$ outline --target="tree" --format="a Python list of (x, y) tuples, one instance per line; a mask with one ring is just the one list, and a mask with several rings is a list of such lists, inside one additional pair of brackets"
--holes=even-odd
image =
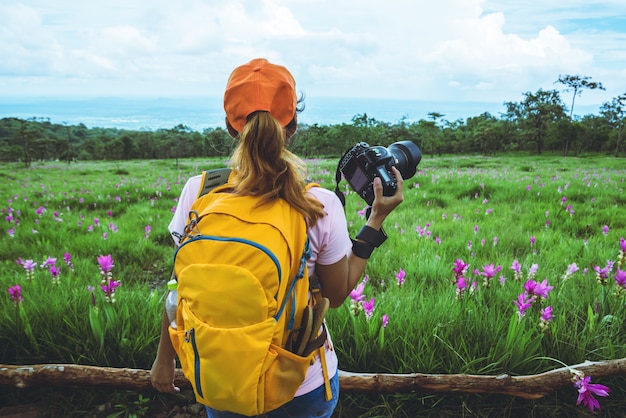
[(616, 97), (610, 102), (606, 102), (600, 107), (600, 112), (605, 118), (616, 133), (616, 137), (615, 156), (618, 157), (626, 125), (626, 92)]
[[(572, 101), (569, 118), (572, 119), (573, 115), (575, 99), (576, 97), (581, 95), (582, 89), (586, 88), (592, 90), (598, 89), (605, 90), (601, 82), (591, 81), (591, 77), (587, 76), (573, 75), (569, 75), (559, 75), (558, 80), (554, 83), (560, 83), (566, 86), (564, 90), (565, 92), (573, 91)], [(563, 155), (567, 156), (569, 150), (570, 142), (569, 137), (566, 137), (564, 146)]]
[(587, 76), (573, 75), (569, 75), (559, 75), (558, 80), (554, 83), (560, 83), (568, 87), (563, 91), (568, 92), (573, 91), (572, 103), (570, 111), (570, 119), (572, 118), (573, 114), (575, 98), (581, 95), (582, 89), (586, 88), (592, 90), (596, 89), (605, 90), (601, 82), (590, 81), (591, 77)]
[(537, 154), (542, 154), (545, 140), (550, 124), (565, 116), (565, 109), (560, 97), (559, 92), (555, 90), (544, 90), (540, 89), (535, 93), (528, 92), (524, 93), (524, 99), (521, 103), (511, 102), (504, 103), (507, 108), (507, 116), (511, 119), (516, 119), (518, 126), (522, 131), (524, 136), (527, 141), (535, 144)]

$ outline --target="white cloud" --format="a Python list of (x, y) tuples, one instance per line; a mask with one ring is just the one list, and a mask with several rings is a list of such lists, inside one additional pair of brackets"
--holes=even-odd
[(155, 95), (192, 94), (220, 96), (225, 80), (233, 67), (260, 55), (290, 67), (306, 95), (408, 98), (432, 100), (474, 100), (503, 101), (518, 100), (524, 91), (551, 88), (560, 73), (587, 74), (618, 90), (626, 90), (624, 78), (624, 33), (581, 26), (586, 12), (596, 20), (624, 8), (619, 0), (595, 1), (590, 9), (584, 1), (525, 2), (502, 0), (442, 0), (435, 2), (360, 0), (225, 0), (173, 2), (169, 0), (117, 0), (81, 2), (70, 0), (24, 0), (20, 3), (0, 5), (0, 88), (7, 94), (71, 93), (72, 89), (85, 94), (144, 94)]

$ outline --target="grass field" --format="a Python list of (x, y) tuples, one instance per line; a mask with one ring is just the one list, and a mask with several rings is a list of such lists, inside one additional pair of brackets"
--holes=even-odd
[[(343, 371), (409, 373), (446, 373), (531, 375), (579, 362), (626, 358), (625, 301), (626, 289), (620, 283), (626, 232), (625, 160), (602, 156), (572, 157), (512, 155), (493, 157), (466, 156), (424, 157), (416, 176), (405, 182), (405, 201), (385, 222), (389, 240), (371, 256), (361, 288), (368, 305), (349, 300), (329, 314), (329, 326)], [(6, 163), (0, 170), (0, 206), (3, 218), (0, 234), (0, 286), (4, 295), (0, 296), (0, 364), (73, 363), (149, 369), (159, 336), (160, 313), (172, 264), (173, 242), (166, 229), (185, 179), (203, 170), (223, 166), (225, 161), (182, 160), (178, 166), (172, 161), (155, 161), (56, 163), (35, 164), (29, 169)], [(361, 394), (342, 395), (336, 416), (586, 416), (588, 409), (575, 403), (579, 394), (573, 386), (536, 401), (527, 401), (500, 395), (418, 393), (381, 396)], [(597, 397), (605, 417), (626, 415), (625, 376), (592, 381), (612, 388), (609, 397)], [(59, 415), (83, 416), (102, 394), (92, 390), (89, 395), (69, 400), (56, 391), (53, 397)], [(340, 188), (348, 192), (346, 210), (352, 237), (364, 223), (364, 202), (346, 188), (345, 180)], [(333, 190), (336, 161), (322, 160), (309, 163), (310, 178)], [(0, 403), (24, 402), (30, 397), (50, 396), (50, 392), (2, 391)], [(125, 394), (118, 412), (128, 415), (147, 413), (136, 407), (138, 394)], [(110, 255), (114, 267), (103, 269), (98, 260)], [(115, 284), (102, 291), (102, 279)], [(149, 392), (152, 403), (163, 397)]]

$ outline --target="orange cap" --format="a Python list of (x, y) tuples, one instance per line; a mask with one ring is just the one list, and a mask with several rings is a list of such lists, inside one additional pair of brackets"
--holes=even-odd
[(268, 111), (284, 127), (288, 125), (294, 117), (296, 112), (297, 99), (295, 89), (295, 80), (289, 71), (283, 66), (272, 64), (264, 58), (258, 58), (236, 68), (229, 77), (224, 96), (224, 107), (226, 114), (226, 118), (232, 127), (238, 132), (242, 131), (249, 115), (256, 111)]

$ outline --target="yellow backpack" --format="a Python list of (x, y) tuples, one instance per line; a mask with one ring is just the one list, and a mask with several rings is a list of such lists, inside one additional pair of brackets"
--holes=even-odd
[[(239, 196), (225, 192), (230, 186), (226, 184), (201, 195), (192, 206), (187, 227), (174, 257), (174, 269), (178, 282), (177, 329), (169, 328), (170, 336), (185, 375), (192, 385), (198, 402), (219, 410), (254, 416), (276, 409), (293, 398), (317, 352), (322, 354), (326, 333), (323, 319), (329, 302), (321, 297), (318, 286), (311, 287), (305, 261), (310, 257), (305, 219), (282, 198), (257, 208), (258, 199), (250, 196)], [(310, 289), (316, 297), (309, 298)]]

